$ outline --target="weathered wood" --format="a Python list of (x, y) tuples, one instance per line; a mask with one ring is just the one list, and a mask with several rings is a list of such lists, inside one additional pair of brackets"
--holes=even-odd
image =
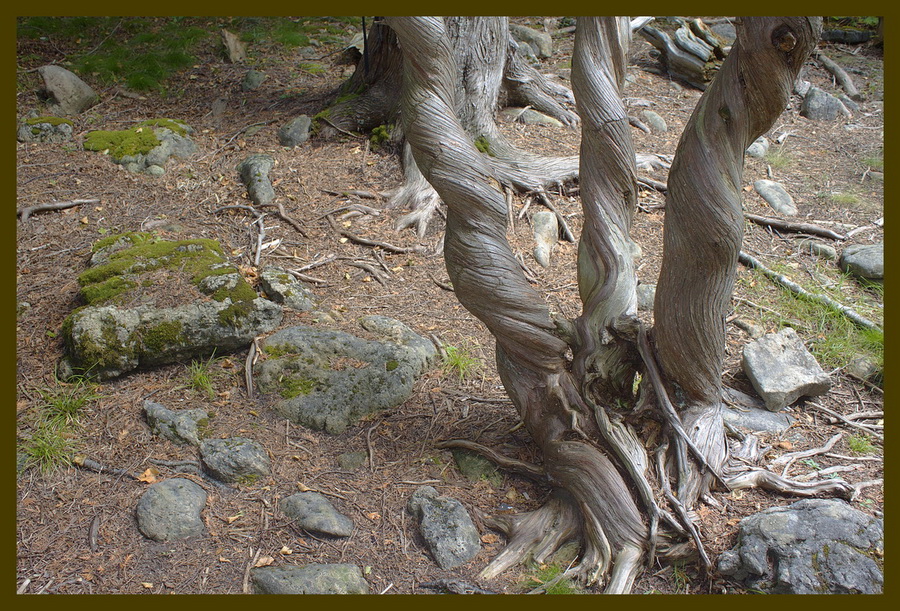
[(679, 79), (699, 89), (704, 90), (715, 74), (725, 54), (721, 41), (698, 19), (691, 23), (681, 25), (672, 36), (661, 30), (646, 25), (639, 30), (642, 36), (661, 52), (661, 62), (669, 75)]
[(835, 62), (820, 51), (817, 50), (816, 57), (826, 70), (830, 72), (845, 91), (850, 98), (856, 101), (860, 101), (864, 98), (857, 89), (848, 73)]

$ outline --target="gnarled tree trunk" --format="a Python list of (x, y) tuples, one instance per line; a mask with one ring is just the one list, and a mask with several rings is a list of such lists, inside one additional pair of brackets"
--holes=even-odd
[[(545, 157), (517, 149), (502, 135), (495, 122), (496, 111), (504, 97), (528, 104), (572, 126), (577, 125), (579, 116), (564, 106), (572, 100), (571, 92), (563, 86), (548, 81), (515, 52), (516, 44), (510, 35), (507, 17), (448, 17), (445, 21), (446, 34), (457, 68), (453, 82), (455, 104), (453, 108), (462, 127), (478, 145), (476, 153), (485, 156), (503, 185), (525, 192), (537, 191), (578, 178), (578, 157)], [(369, 131), (378, 125), (395, 123), (400, 108), (399, 63), (400, 51), (394, 35), (380, 20), (375, 20), (369, 35), (369, 62), (360, 61), (354, 74), (338, 91), (338, 101), (328, 109), (323, 131)], [(415, 226), (421, 237), (441, 199), (423, 177), (406, 145), (403, 154), (404, 181), (390, 196), (389, 206), (412, 211), (398, 220), (396, 229)]]
[[(738, 28), (738, 41), (689, 122), (670, 175), (663, 271), (657, 291), (657, 327), (649, 335), (636, 318), (634, 247), (629, 234), (638, 191), (628, 120), (620, 97), (628, 39), (627, 21), (615, 18), (578, 18), (572, 83), (582, 119), (581, 192), (585, 223), (579, 246), (578, 283), (584, 310), (575, 321), (553, 320), (543, 300), (526, 280), (506, 239), (506, 204), (502, 189), (504, 167), (478, 152), (474, 134), (461, 119), (460, 90), (453, 31), (440, 17), (389, 17), (403, 49), (403, 93), (400, 116), (415, 164), (449, 208), (443, 255), (459, 301), (486, 325), (496, 339), (497, 365), (502, 381), (544, 460), (541, 467), (504, 459), (504, 464), (546, 484), (553, 492), (541, 509), (521, 515), (496, 517), (491, 524), (507, 533), (508, 545), (481, 573), (487, 579), (524, 558), (542, 561), (568, 540), (580, 541), (582, 553), (569, 574), (590, 583), (606, 583), (606, 592), (628, 592), (640, 569), (658, 555), (674, 556), (689, 553), (693, 542), (708, 565), (690, 509), (717, 483), (742, 487), (755, 478), (744, 475), (725, 482), (721, 473), (727, 457), (721, 414), (721, 371), (724, 352), (724, 313), (732, 289), (741, 235), (739, 184), (744, 149), (776, 119), (784, 107), (795, 75), (817, 39), (821, 21), (810, 18), (745, 18)], [(760, 476), (754, 483), (798, 491), (790, 482)], [(470, 442), (447, 443), (493, 453)], [(638, 394), (633, 391), (637, 372), (642, 375)]]

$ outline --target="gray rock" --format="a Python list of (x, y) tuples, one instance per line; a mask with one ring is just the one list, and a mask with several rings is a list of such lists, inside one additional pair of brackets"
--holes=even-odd
[(348, 537), (353, 533), (354, 523), (350, 518), (338, 512), (325, 496), (316, 492), (309, 491), (294, 494), (282, 500), (279, 504), (280, 510), (289, 517), (295, 520), (295, 525), (308, 531), (341, 537)]
[(660, 133), (664, 133), (668, 131), (668, 127), (664, 119), (659, 114), (652, 110), (646, 109), (641, 111), (641, 116), (654, 132)]
[(550, 266), (550, 257), (553, 247), (558, 241), (559, 232), (558, 221), (555, 214), (550, 211), (539, 211), (532, 216), (533, 232), (535, 243), (533, 254), (537, 262), (545, 268)]
[(508, 107), (501, 110), (500, 114), (504, 118), (511, 121), (517, 121), (531, 125), (546, 125), (556, 127), (562, 127), (563, 123), (555, 118), (530, 108)]
[(248, 191), (249, 198), (258, 205), (263, 205), (271, 203), (275, 197), (274, 189), (269, 179), (268, 173), (274, 167), (275, 161), (270, 155), (262, 154), (253, 154), (242, 161), (235, 167)]
[(517, 24), (509, 24), (509, 30), (515, 40), (527, 43), (531, 47), (538, 58), (545, 59), (552, 56), (552, 40), (550, 35), (523, 25)]
[(826, 393), (830, 388), (831, 382), (828, 376), (806, 348), (794, 329), (786, 328), (777, 333), (767, 335), (744, 346), (742, 358), (742, 368), (770, 411), (779, 411), (803, 396), (816, 396)]
[(399, 405), (410, 397), (415, 379), (436, 361), (436, 350), (430, 341), (416, 334), (401, 322), (382, 316), (366, 316), (359, 321), (364, 328), (383, 339), (367, 340), (340, 331), (302, 326), (284, 328), (262, 341), (262, 348), (270, 357), (257, 363), (255, 373), (260, 391), (264, 393), (279, 393), (281, 399), (274, 408), (283, 416), (298, 424), (335, 434), (342, 432), (365, 415)]
[(442, 569), (451, 569), (462, 565), (474, 558), (480, 550), (480, 537), (468, 513), (458, 500), (440, 495), (432, 486), (422, 486), (415, 491), (408, 504), (409, 511), (420, 519), (420, 531), (434, 559)]
[(804, 97), (800, 109), (799, 114), (804, 117), (817, 121), (832, 121), (840, 117), (850, 117), (851, 113), (838, 98), (812, 85)]
[(60, 66), (52, 65), (46, 65), (38, 68), (38, 72), (44, 81), (44, 90), (48, 98), (49, 108), (52, 114), (63, 115), (77, 115), (100, 101), (99, 96), (93, 89), (72, 72)]
[(313, 295), (302, 282), (296, 279), (281, 268), (273, 267), (267, 267), (259, 274), (260, 286), (269, 299), (286, 307), (300, 311), (307, 311), (314, 308)]
[(175, 410), (169, 410), (162, 405), (145, 399), (143, 406), (144, 414), (153, 433), (161, 436), (177, 444), (200, 446), (199, 429), (208, 424), (209, 415), (204, 409)]
[(281, 567), (270, 566), (251, 569), (251, 580), (255, 594), (369, 594), (369, 586), (358, 566), (347, 564), (312, 564), (314, 565)]
[(747, 155), (757, 158), (761, 158), (765, 156), (768, 151), (770, 143), (766, 138), (761, 136), (748, 147), (746, 151)]
[(879, 243), (872, 245), (853, 245), (845, 247), (841, 254), (839, 265), (842, 270), (846, 272), (867, 280), (884, 281), (884, 243)]
[(754, 189), (775, 211), (784, 216), (793, 216), (799, 213), (792, 198), (779, 183), (769, 180), (761, 179), (754, 182)]
[(251, 68), (246, 74), (241, 84), (241, 89), (244, 91), (252, 91), (257, 89), (264, 82), (267, 77), (265, 73)]
[(137, 503), (136, 514), (139, 531), (148, 538), (158, 541), (167, 541), (201, 535), (207, 531), (200, 513), (206, 504), (207, 494), (198, 484), (183, 478), (172, 478), (150, 485)]
[(738, 543), (734, 548), (721, 554), (718, 560), (719, 571), (751, 588), (774, 594), (826, 594), (851, 593), (874, 594), (881, 593), (883, 588), (883, 573), (875, 559), (883, 556), (884, 520), (874, 518), (850, 507), (845, 501), (826, 499), (806, 499), (785, 507), (774, 507), (741, 520)]
[(251, 483), (271, 474), (269, 457), (264, 448), (257, 442), (250, 439), (239, 437), (233, 437), (224, 439), (206, 439), (200, 445), (201, 460), (205, 470), (217, 480), (228, 483)]
[(311, 119), (305, 115), (301, 115), (292, 119), (278, 130), (278, 140), (281, 145), (287, 147), (294, 147), (299, 145), (308, 140), (310, 134), (311, 124)]
[(811, 239), (804, 239), (799, 242), (798, 246), (800, 250), (811, 253), (823, 259), (830, 260), (837, 260), (837, 251), (830, 245)]
[(656, 284), (638, 284), (636, 288), (638, 309), (644, 311), (652, 311), (654, 307), (656, 291)]

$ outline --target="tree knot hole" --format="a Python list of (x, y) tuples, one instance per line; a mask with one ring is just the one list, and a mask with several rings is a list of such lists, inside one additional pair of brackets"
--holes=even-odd
[(772, 42), (775, 47), (786, 53), (792, 51), (797, 45), (798, 41), (792, 30), (787, 25), (782, 25), (774, 30), (772, 36)]

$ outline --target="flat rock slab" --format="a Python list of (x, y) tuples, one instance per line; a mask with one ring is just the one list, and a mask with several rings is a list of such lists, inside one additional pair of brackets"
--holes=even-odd
[(315, 565), (280, 567), (271, 566), (252, 569), (250, 574), (255, 594), (369, 594), (369, 586), (358, 566), (347, 564), (323, 564)]
[(738, 545), (720, 555), (718, 565), (720, 572), (743, 583), (748, 587), (772, 594), (825, 594), (852, 593), (875, 594), (883, 592), (883, 573), (876, 560), (884, 556), (884, 521), (854, 509), (844, 501), (828, 499), (807, 499), (788, 506), (771, 508), (744, 519), (740, 523)]
[(415, 491), (408, 503), (408, 510), (420, 519), (420, 531), (436, 563), (443, 569), (451, 569), (462, 565), (474, 558), (480, 550), (480, 539), (479, 534), (467, 511), (459, 501), (450, 497), (442, 496), (431, 486), (422, 486)]
[(195, 358), (207, 358), (214, 352), (219, 355), (248, 346), (254, 337), (273, 330), (282, 320), (282, 306), (260, 297), (225, 258), (220, 245), (212, 240), (201, 239), (173, 241), (159, 239), (149, 233), (131, 233), (103, 239), (95, 248), (90, 267), (78, 277), (81, 295), (87, 305), (77, 309), (64, 322), (62, 329), (67, 352), (58, 372), (64, 378), (77, 374), (87, 374), (103, 380), (114, 378), (141, 367), (169, 364)]
[(206, 504), (207, 495), (201, 486), (185, 478), (172, 478), (151, 485), (141, 497), (137, 504), (136, 513), (139, 531), (148, 538), (158, 541), (167, 541), (202, 535), (207, 531), (200, 513)]
[(176, 444), (198, 446), (200, 445), (200, 429), (208, 424), (209, 416), (207, 411), (202, 409), (170, 410), (160, 404), (145, 399), (143, 406), (144, 414), (153, 433), (161, 436)]
[(870, 245), (852, 245), (845, 248), (840, 257), (839, 265), (842, 270), (863, 279), (878, 281), (884, 281), (884, 243)]
[(261, 342), (261, 349), (268, 357), (255, 365), (255, 374), (259, 389), (264, 393), (277, 393), (281, 398), (274, 407), (279, 414), (300, 425), (334, 434), (341, 433), (365, 415), (399, 405), (410, 397), (414, 381), (436, 360), (436, 350), (430, 341), (418, 335), (401, 322), (382, 316), (367, 316), (360, 320), (362, 327), (383, 339), (368, 340), (340, 331), (303, 326), (290, 327), (276, 332)]
[(316, 492), (309, 491), (294, 494), (280, 501), (279, 508), (285, 515), (292, 519), (297, 527), (313, 532), (340, 537), (348, 537), (353, 533), (354, 523), (350, 518), (338, 512), (325, 496)]
[(251, 483), (271, 474), (270, 460), (267, 452), (259, 443), (253, 440), (241, 437), (233, 437), (224, 439), (206, 439), (200, 445), (201, 460), (204, 468), (210, 475), (221, 482), (232, 483)]
[(754, 387), (770, 411), (779, 411), (803, 396), (816, 396), (826, 393), (830, 388), (832, 382), (806, 347), (794, 329), (786, 328), (779, 332), (767, 335), (744, 346), (742, 358), (743, 369)]
[(759, 195), (779, 214), (785, 216), (795, 216), (798, 212), (792, 197), (787, 192), (780, 184), (774, 181), (761, 179), (754, 182), (754, 188)]

